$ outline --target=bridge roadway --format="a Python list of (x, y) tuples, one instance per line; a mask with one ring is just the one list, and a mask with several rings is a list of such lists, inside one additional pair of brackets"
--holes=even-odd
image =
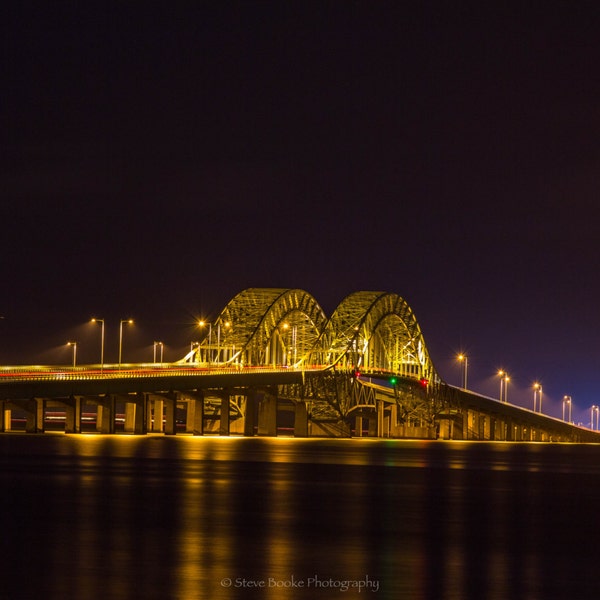
[[(349, 388), (354, 390), (343, 420), (333, 424), (330, 418), (319, 419), (310, 406), (315, 398), (291, 397), (289, 390), (302, 388), (333, 372), (330, 367), (316, 366), (304, 369), (227, 366), (204, 368), (174, 365), (126, 365), (123, 369), (108, 365), (71, 368), (43, 367), (13, 367), (0, 370), (0, 432), (12, 430), (14, 414), (23, 414), (26, 432), (43, 433), (52, 417), (64, 421), (65, 433), (84, 432), (86, 418), (99, 433), (113, 433), (118, 429), (135, 434), (154, 432), (174, 434), (181, 430), (196, 435), (208, 433), (255, 435), (277, 435), (282, 413), (288, 413), (285, 421), (297, 436), (325, 435), (330, 436), (368, 435), (374, 437), (516, 441), (559, 441), (600, 443), (600, 433), (532, 411), (442, 383), (432, 385), (421, 395), (410, 392), (421, 421), (415, 422), (401, 386), (389, 385), (389, 375), (375, 372), (364, 374), (356, 382), (349, 372), (337, 374), (353, 381)], [(423, 407), (436, 406), (434, 416), (423, 421)], [(405, 377), (402, 383), (417, 390), (420, 383)]]

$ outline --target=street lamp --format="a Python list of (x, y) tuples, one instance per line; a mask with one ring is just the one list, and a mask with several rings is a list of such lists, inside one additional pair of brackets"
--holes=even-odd
[[(282, 353), (283, 351), (282, 362), (283, 366), (287, 366), (288, 359), (288, 355), (286, 341), (286, 337), (288, 336), (281, 336), (283, 337), (282, 342)], [(290, 327), (289, 323), (285, 322), (284, 322), (282, 326), (284, 333), (287, 333)]]
[(542, 397), (543, 389), (540, 383), (536, 382), (533, 386), (534, 391), (533, 398), (533, 411), (536, 412), (536, 406), (538, 406), (538, 412), (541, 413), (542, 411)]
[(164, 346), (163, 342), (159, 341), (154, 341), (154, 350), (153, 361), (155, 365), (156, 363), (157, 346), (160, 346), (160, 362), (162, 366), (163, 360), (163, 354)]
[(568, 422), (571, 422), (572, 400), (571, 396), (564, 395), (566, 396), (563, 397), (562, 414), (563, 421), (567, 419), (565, 419), (565, 415), (567, 412), (568, 417)]
[(119, 358), (118, 362), (119, 366), (119, 370), (121, 368), (122, 356), (122, 346), (123, 328), (123, 324), (125, 323), (129, 324), (133, 324), (133, 319), (125, 319), (120, 321), (119, 340)]
[(507, 389), (509, 378), (507, 373), (503, 370), (498, 370), (498, 374), (500, 377), (500, 402), (507, 402)]
[(93, 318), (92, 317), (91, 322), (96, 323), (101, 323), (101, 372), (103, 372), (104, 360), (104, 350), (105, 328), (105, 324), (104, 319)]
[(68, 344), (66, 345), (74, 347), (73, 348), (73, 368), (75, 368), (76, 364), (77, 344), (77, 342), (71, 341), (70, 341), (66, 343)]
[(462, 369), (462, 384), (463, 389), (467, 389), (467, 385), (468, 363), (468, 357), (462, 353), (457, 356), (458, 361), (462, 363), (463, 368)]
[[(217, 327), (217, 362), (220, 363), (221, 361), (221, 348), (220, 341), (221, 327), (220, 323)], [(231, 323), (228, 321), (224, 321), (223, 326), (224, 330), (228, 330), (231, 326)]]
[(197, 323), (200, 328), (204, 328), (207, 324), (209, 328), (208, 339), (208, 358), (207, 362), (208, 362), (210, 367), (211, 359), (211, 355), (212, 351), (211, 347), (212, 339), (212, 323), (208, 322), (203, 321), (205, 320), (201, 320)]

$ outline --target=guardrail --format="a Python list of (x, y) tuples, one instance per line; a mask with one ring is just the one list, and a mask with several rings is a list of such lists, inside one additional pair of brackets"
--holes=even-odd
[(276, 373), (318, 371), (328, 367), (320, 365), (313, 365), (309, 367), (298, 368), (283, 366), (268, 367), (262, 366), (239, 366), (213, 367), (149, 366), (143, 365), (138, 368), (119, 368), (112, 365), (110, 366), (87, 368), (73, 368), (39, 367), (10, 367), (0, 369), (0, 386), (3, 382), (30, 381), (54, 381), (58, 380), (75, 381), (113, 379), (152, 378), (179, 376), (200, 376), (221, 374)]

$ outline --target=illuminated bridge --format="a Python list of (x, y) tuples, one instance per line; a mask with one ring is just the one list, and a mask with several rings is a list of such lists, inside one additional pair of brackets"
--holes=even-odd
[(362, 436), (431, 439), (600, 442), (599, 433), (446, 384), (437, 375), (415, 316), (404, 299), (394, 293), (362, 291), (348, 295), (328, 318), (312, 295), (300, 289), (250, 288), (235, 296), (212, 323), (202, 323), (203, 338), (182, 360), (171, 364), (93, 365), (74, 367), (5, 367), (0, 370), (0, 431), (22, 428), (35, 434), (58, 426), (68, 433), (122, 431), (141, 435), (150, 432), (204, 434), (276, 435), (283, 432), (299, 436)]

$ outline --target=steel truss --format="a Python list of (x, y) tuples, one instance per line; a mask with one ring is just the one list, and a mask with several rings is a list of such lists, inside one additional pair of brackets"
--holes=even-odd
[[(309, 402), (311, 417), (319, 419), (347, 419), (356, 406), (372, 403), (373, 399), (365, 400), (373, 394), (353, 378), (357, 370), (373, 376), (384, 373), (395, 374), (410, 381), (423, 380), (434, 386), (440, 381), (429, 356), (422, 333), (415, 316), (403, 298), (393, 293), (366, 291), (356, 292), (343, 299), (329, 320), (315, 298), (303, 290), (280, 288), (249, 288), (236, 295), (225, 307), (214, 322), (208, 323), (202, 341), (181, 362), (215, 365), (236, 364), (241, 366), (307, 368), (322, 367), (324, 371), (320, 377), (313, 377), (300, 389), (287, 387), (281, 393)], [(430, 421), (428, 404), (406, 392), (396, 397), (403, 419), (417, 418)]]

